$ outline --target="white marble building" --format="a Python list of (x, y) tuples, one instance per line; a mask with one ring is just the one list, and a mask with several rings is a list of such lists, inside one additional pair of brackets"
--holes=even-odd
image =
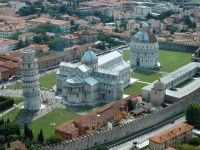
[(130, 44), (130, 48), (131, 56), (130, 63), (132, 68), (154, 68), (159, 66), (159, 64), (157, 61), (158, 57), (158, 53), (159, 45), (156, 36), (150, 31), (149, 26), (146, 22), (142, 26), (142, 27), (139, 32), (138, 32), (134, 35)]
[(24, 109), (31, 110), (39, 110), (41, 106), (41, 100), (39, 83), (38, 68), (37, 60), (35, 57), (35, 51), (34, 51), (30, 49), (25, 49), (21, 50), (21, 71), (23, 87), (24, 108)]
[(89, 48), (82, 57), (81, 62), (73, 63), (66, 62), (62, 62), (57, 73), (57, 92), (61, 94), (66, 103), (72, 106), (87, 105), (94, 105), (98, 103), (105, 102), (109, 102), (113, 100), (117, 100), (123, 98), (123, 91), (125, 87), (129, 85), (130, 81), (130, 65), (124, 61), (121, 53), (117, 51), (114, 51), (98, 56), (93, 52)]

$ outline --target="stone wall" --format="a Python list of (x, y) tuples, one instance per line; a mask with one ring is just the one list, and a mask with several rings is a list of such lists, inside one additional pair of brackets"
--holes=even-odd
[(170, 42), (159, 42), (159, 48), (162, 49), (172, 50), (176, 51), (191, 52), (195, 52), (199, 47), (200, 46), (187, 45), (181, 44)]
[(88, 135), (75, 139), (66, 142), (58, 145), (52, 145), (49, 147), (43, 149), (62, 150), (66, 149), (73, 150), (81, 150), (89, 148), (99, 144), (101, 144), (113, 141), (127, 136), (155, 125), (161, 122), (174, 116), (179, 114), (184, 111), (189, 103), (196, 102), (200, 102), (200, 91), (199, 89), (196, 91), (186, 96), (176, 103), (159, 111), (156, 111), (144, 117), (142, 117), (135, 121), (129, 123), (125, 125), (119, 126), (112, 129), (96, 133), (92, 135)]

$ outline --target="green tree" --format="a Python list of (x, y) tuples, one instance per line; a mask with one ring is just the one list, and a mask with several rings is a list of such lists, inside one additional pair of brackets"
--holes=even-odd
[(174, 32), (178, 31), (178, 28), (175, 26), (171, 24), (172, 25), (168, 25), (167, 24), (166, 29), (170, 31), (171, 34), (174, 34)]
[(47, 42), (48, 45), (51, 50), (59, 51), (63, 51), (63, 49), (69, 46), (69, 43), (63, 39), (61, 38), (57, 38), (59, 37), (55, 38), (54, 39)]
[(4, 125), (4, 121), (3, 117), (0, 121), (0, 126), (3, 125)]
[(166, 11), (160, 14), (158, 17), (159, 20), (162, 20), (168, 17), (169, 17), (174, 14), (174, 12), (170, 10), (168, 11)]
[(188, 144), (195, 146), (199, 146), (200, 144), (200, 137), (193, 137), (188, 140)]
[(190, 16), (186, 15), (182, 18), (182, 20), (185, 24), (189, 26), (192, 22), (190, 18)]
[(61, 143), (63, 139), (59, 136), (58, 135), (54, 135), (52, 136), (48, 138), (47, 137), (46, 144), (48, 145), (52, 144), (56, 144)]
[(5, 143), (5, 137), (2, 135), (0, 135), (0, 145)]
[(18, 138), (19, 137), (15, 134), (10, 134), (12, 135), (8, 135), (7, 138), (9, 142), (16, 141)]
[(188, 123), (198, 128), (200, 128), (200, 104), (198, 103), (193, 103), (189, 105), (186, 110), (186, 119)]
[(28, 134), (30, 139), (33, 140), (34, 138), (33, 134), (32, 129), (29, 129), (28, 133), (29, 132)]
[(127, 104), (128, 108), (128, 111), (131, 111), (135, 109), (135, 104), (130, 100), (129, 99)]
[(43, 132), (41, 128), (40, 131), (38, 135), (38, 141), (41, 143), (45, 142), (44, 141)]

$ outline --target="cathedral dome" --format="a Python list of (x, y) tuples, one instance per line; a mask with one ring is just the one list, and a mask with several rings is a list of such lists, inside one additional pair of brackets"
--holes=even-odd
[(164, 90), (165, 88), (165, 86), (163, 82), (159, 79), (158, 81), (154, 83), (154, 87), (152, 87), (156, 90)]
[(96, 55), (92, 50), (88, 49), (84, 54), (82, 58), (81, 57), (81, 62), (85, 64), (96, 64), (98, 60), (97, 56)]
[(132, 41), (138, 43), (145, 43), (143, 42), (148, 43), (153, 43), (157, 42), (157, 39), (155, 35), (150, 31), (148, 23), (145, 22), (142, 26), (142, 28), (133, 36)]

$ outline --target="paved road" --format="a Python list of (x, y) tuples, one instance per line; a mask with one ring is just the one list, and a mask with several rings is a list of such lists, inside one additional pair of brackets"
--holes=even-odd
[[(133, 145), (133, 142), (137, 142), (140, 143), (146, 140), (150, 137), (168, 128), (173, 126), (175, 124), (182, 123), (180, 122), (185, 122), (185, 116), (184, 118), (181, 114), (180, 116), (175, 117), (161, 123), (150, 128), (138, 133), (131, 136), (130, 136), (124, 140), (121, 140), (121, 141), (109, 146), (108, 145), (109, 150), (130, 150)], [(175, 119), (176, 121), (173, 123), (172, 123)]]

